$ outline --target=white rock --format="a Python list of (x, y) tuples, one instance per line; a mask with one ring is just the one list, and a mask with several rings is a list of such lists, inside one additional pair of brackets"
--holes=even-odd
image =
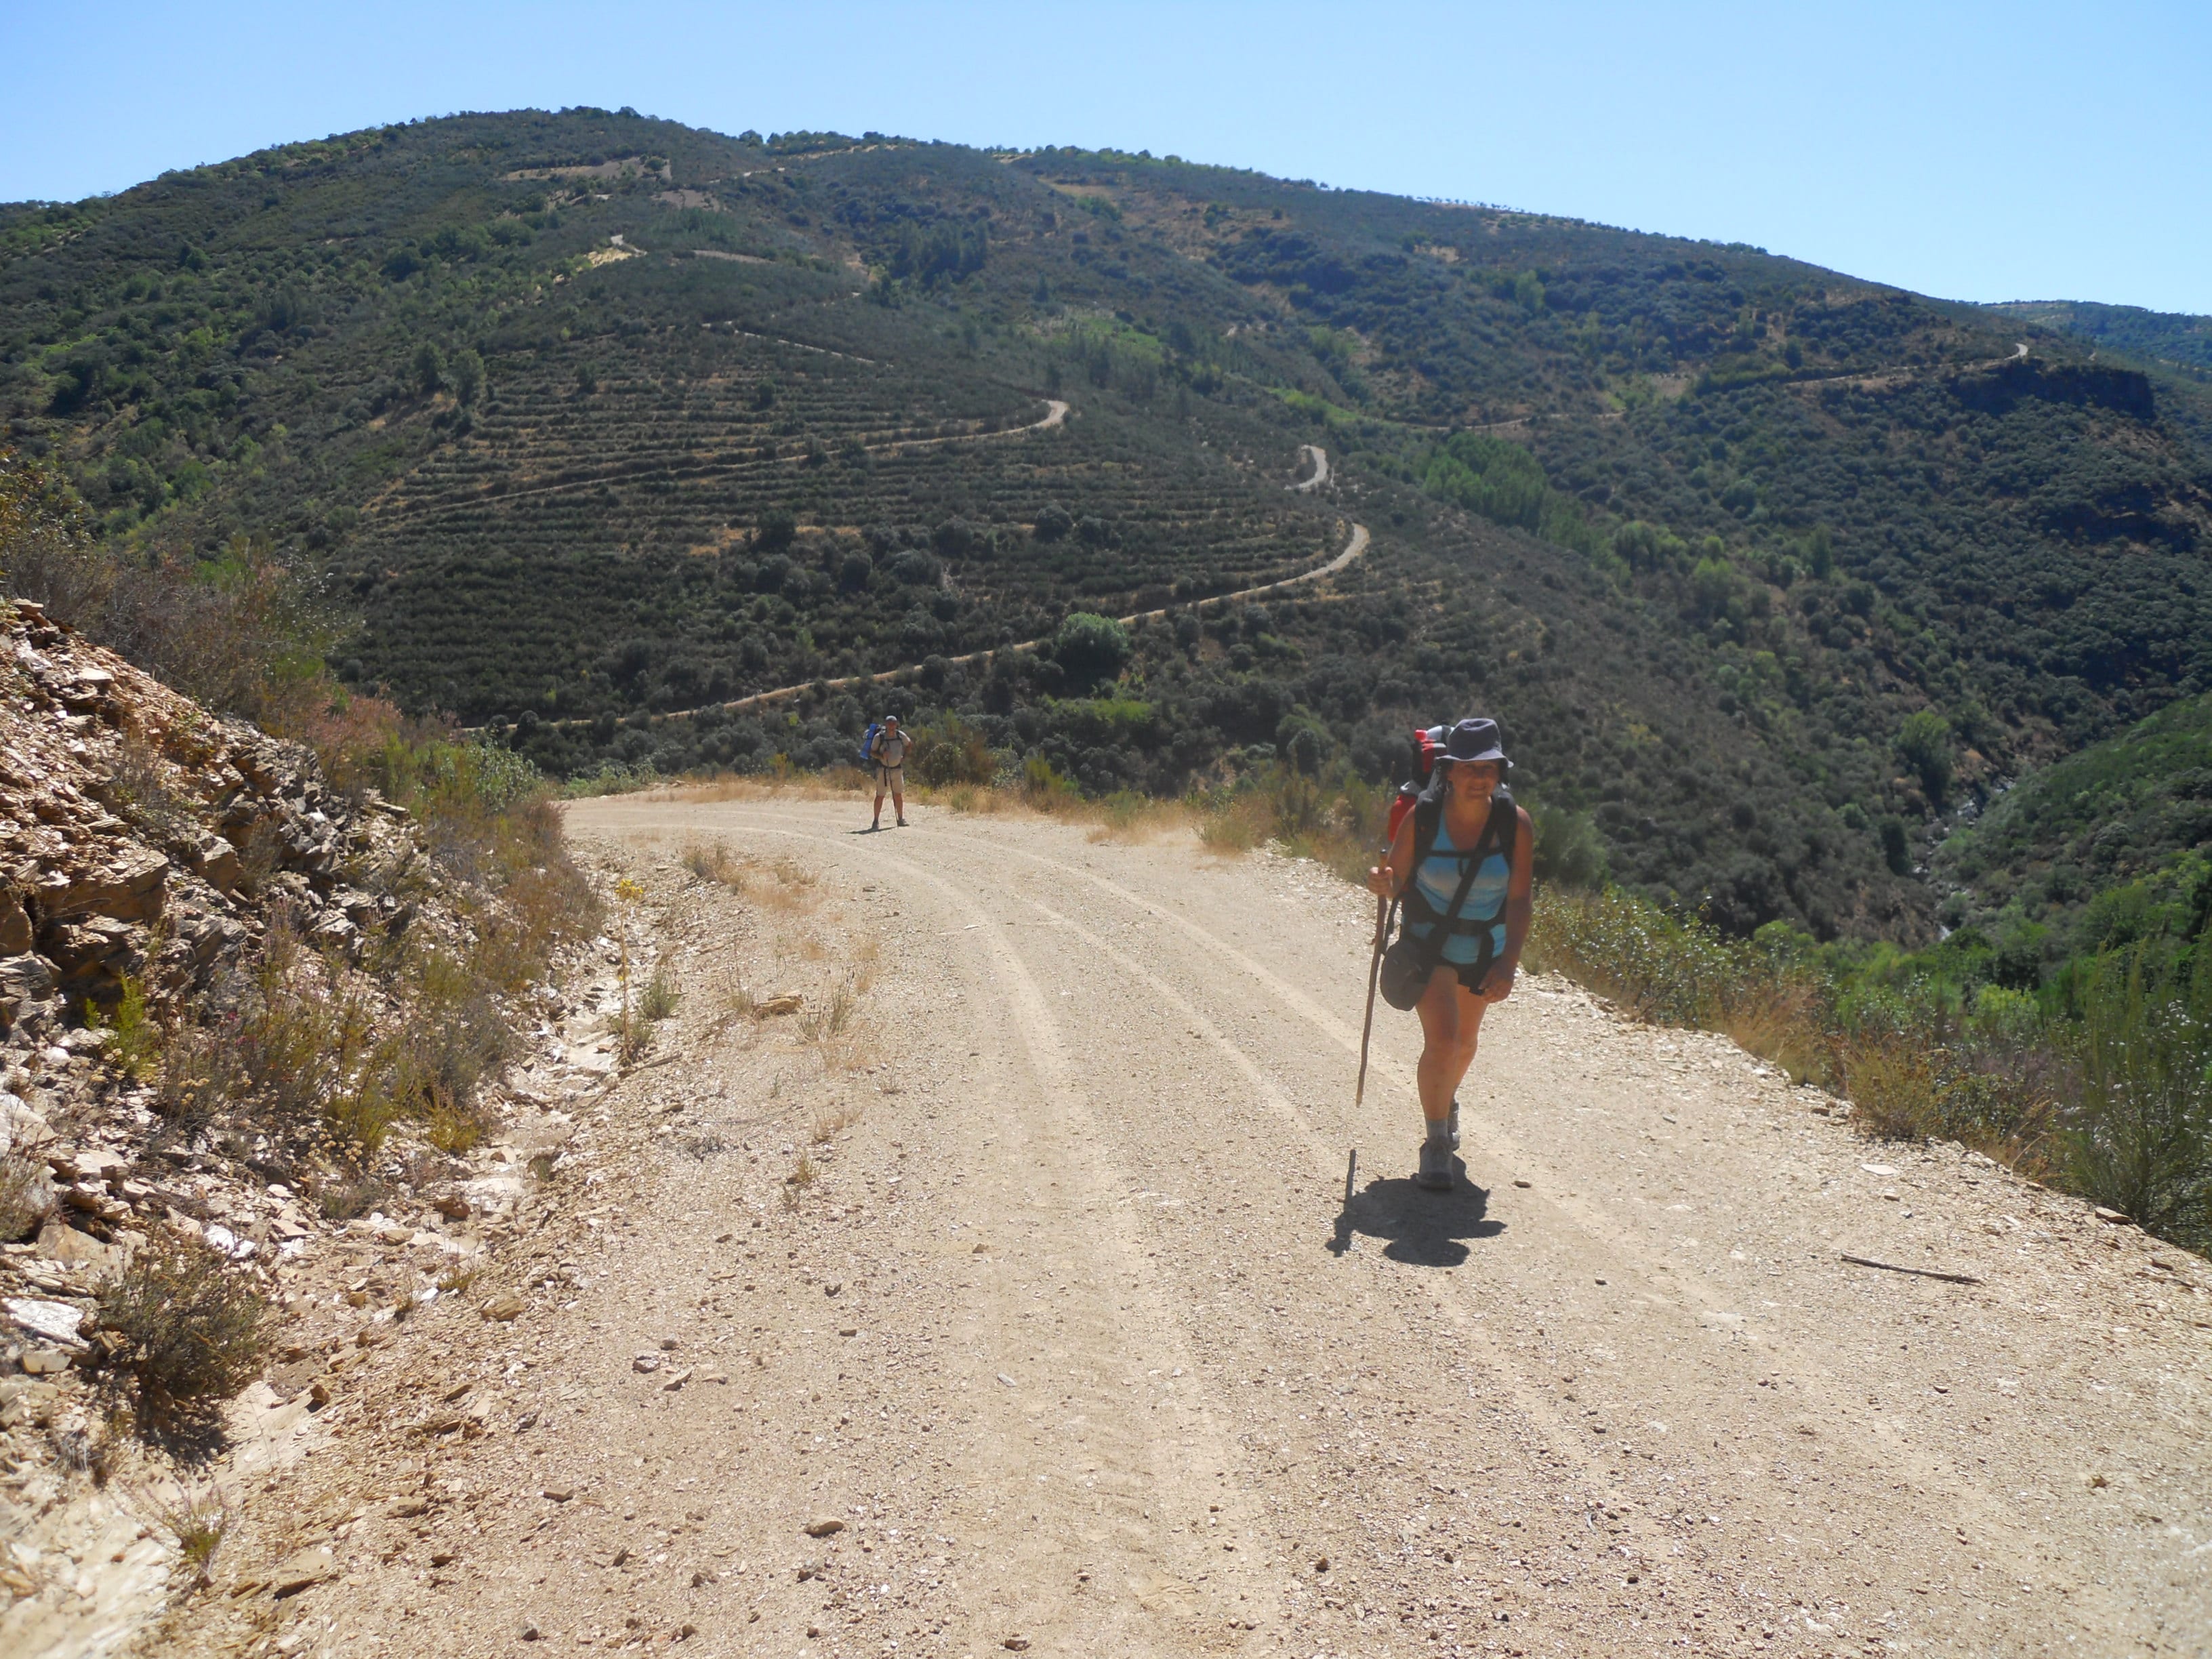
[(204, 1224), (204, 1234), (210, 1245), (234, 1261), (244, 1261), (252, 1257), (258, 1248), (255, 1241), (241, 1238), (232, 1230), (217, 1223), (210, 1222)]
[(84, 1313), (70, 1304), (35, 1298), (12, 1297), (0, 1303), (12, 1320), (27, 1331), (52, 1341), (76, 1343)]

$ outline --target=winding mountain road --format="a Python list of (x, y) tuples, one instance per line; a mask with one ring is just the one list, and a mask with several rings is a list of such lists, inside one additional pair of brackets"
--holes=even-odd
[[(1366, 526), (1353, 523), (1342, 549), (1329, 559), (1291, 576), (1222, 594), (1209, 596), (1117, 618), (1127, 627), (1164, 618), (1176, 611), (1205, 605), (1241, 602), (1291, 590), (1336, 574), (1352, 566), (1365, 552), (1371, 540)], [(833, 690), (846, 690), (898, 683), (918, 676), (927, 665), (911, 662), (891, 669), (781, 686), (722, 702), (668, 713), (664, 718), (672, 720), (693, 718), (708, 711), (734, 713), (772, 706), (823, 685)], [(1000, 654), (1039, 651), (1052, 642), (1049, 635), (961, 653), (945, 659), (954, 666), (988, 662)], [(586, 718), (544, 722), (557, 729), (592, 724)]]

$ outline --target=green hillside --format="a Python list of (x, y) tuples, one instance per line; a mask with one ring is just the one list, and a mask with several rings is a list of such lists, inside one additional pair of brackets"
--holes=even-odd
[(2164, 313), (2140, 307), (2081, 301), (2020, 301), (1990, 306), (1989, 309), (2062, 334), (2070, 335), (2147, 362), (2169, 366), (2200, 376), (2212, 373), (2212, 317), (2184, 313)]
[(1937, 876), (1958, 888), (1947, 907), (1954, 920), (2000, 940), (2016, 940), (2045, 960), (2110, 950), (2144, 939), (2194, 939), (2212, 922), (2212, 697), (2198, 697), (2163, 710), (2116, 738), (2091, 746), (2027, 775), (1945, 842), (1935, 862)]
[[(111, 544), (137, 558), (210, 562), (241, 534), (321, 571), (354, 623), (333, 659), (354, 683), (500, 730), (550, 770), (838, 760), (872, 709), (833, 694), (755, 714), (715, 707), (757, 690), (936, 659), (877, 705), (959, 713), (1001, 753), (1041, 756), (1089, 788), (1175, 791), (1271, 756), (1387, 776), (1409, 725), (1474, 706), (1499, 714), (1542, 807), (1589, 817), (1620, 878), (1740, 930), (1784, 917), (1825, 934), (1931, 935), (1937, 895), (1917, 872), (1948, 817), (1993, 785), (2212, 688), (2212, 475), (2203, 394), (2044, 332), (2020, 356), (2013, 319), (1926, 300), (1750, 249), (1352, 192), (1126, 153), (996, 154), (868, 136), (722, 137), (619, 112), (453, 117), (285, 147), (80, 204), (0, 208), (0, 413), (16, 447), (65, 468)], [(1050, 632), (1073, 611), (1122, 614), (1167, 605), (1122, 661), (1049, 653), (964, 669), (951, 658)], [(1369, 553), (1342, 576), (1253, 605), (1195, 602), (1311, 568), (1360, 522)], [(1330, 483), (1297, 492), (1302, 444), (1328, 448)]]

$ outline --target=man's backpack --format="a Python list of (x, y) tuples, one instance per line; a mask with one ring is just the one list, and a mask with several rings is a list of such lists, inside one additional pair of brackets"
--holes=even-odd
[(875, 754), (877, 742), (883, 731), (882, 723), (877, 722), (869, 724), (865, 732), (860, 753), (860, 759), (863, 768), (878, 764)]

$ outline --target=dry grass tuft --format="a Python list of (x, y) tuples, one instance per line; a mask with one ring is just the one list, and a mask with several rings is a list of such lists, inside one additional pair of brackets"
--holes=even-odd
[(1093, 803), (1097, 818), (1087, 838), (1094, 842), (1139, 842), (1189, 830), (1198, 814), (1185, 802), (1160, 799), (1123, 790)]
[(459, 1295), (466, 1293), (477, 1282), (482, 1272), (481, 1266), (458, 1266), (449, 1268), (434, 1281), (441, 1295)]
[(204, 1588), (211, 1582), (211, 1564), (233, 1522), (233, 1505), (217, 1487), (185, 1491), (174, 1502), (156, 1507), (157, 1520), (174, 1538), (186, 1586), (191, 1589)]
[(682, 854), (682, 863), (696, 878), (740, 891), (744, 888), (746, 871), (743, 861), (737, 858), (726, 842), (716, 841), (709, 842), (696, 842), (690, 843)]
[(745, 891), (763, 908), (794, 913), (809, 911), (820, 902), (821, 895), (819, 878), (810, 868), (787, 856), (767, 861), (747, 861)]
[(1251, 798), (1242, 798), (1201, 818), (1197, 830), (1200, 846), (1216, 856), (1236, 857), (1255, 849), (1267, 840), (1267, 828), (1262, 804)]
[(805, 1016), (801, 1027), (803, 1035), (810, 1042), (820, 1042), (842, 1036), (848, 1029), (858, 1006), (860, 993), (850, 977), (833, 988), (828, 996)]
[(646, 1022), (660, 1022), (672, 1018), (679, 1006), (682, 994), (665, 958), (658, 962), (640, 998), (639, 1013)]
[(0, 1242), (12, 1243), (28, 1237), (52, 1210), (56, 1200), (54, 1191), (43, 1167), (29, 1159), (9, 1157), (0, 1159)]
[(781, 1199), (786, 1209), (796, 1209), (806, 1191), (815, 1183), (818, 1173), (808, 1153), (802, 1150), (793, 1169), (785, 1178), (781, 1189)]

